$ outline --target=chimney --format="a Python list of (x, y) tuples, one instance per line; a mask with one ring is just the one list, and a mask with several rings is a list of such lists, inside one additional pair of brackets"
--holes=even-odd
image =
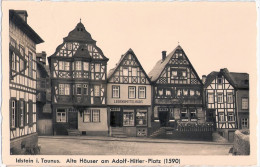
[(166, 57), (166, 51), (162, 51), (162, 61), (164, 61)]
[(15, 11), (27, 24), (27, 19), (28, 15), (26, 10), (15, 10)]
[(206, 80), (206, 75), (203, 75), (202, 78), (202, 83), (205, 84)]
[(44, 65), (46, 65), (46, 52), (44, 51), (41, 52), (43, 53), (38, 53), (36, 54), (37, 58), (37, 61), (43, 64)]

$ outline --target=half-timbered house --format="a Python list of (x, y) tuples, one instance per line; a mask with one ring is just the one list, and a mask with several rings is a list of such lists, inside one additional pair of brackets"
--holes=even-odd
[(216, 128), (217, 131), (224, 137), (230, 141), (233, 141), (234, 133), (235, 129), (246, 128), (250, 127), (249, 126), (249, 75), (246, 73), (239, 73), (229, 72), (226, 68), (221, 70), (218, 72), (211, 72), (206, 78), (204, 87), (205, 91), (205, 98), (206, 102), (207, 114), (213, 116)]
[(82, 134), (95, 135), (99, 134), (102, 135), (107, 135), (108, 131), (107, 115), (106, 94), (107, 64), (108, 58), (105, 57), (101, 49), (96, 45), (96, 41), (92, 39), (91, 34), (87, 32), (83, 24), (80, 21), (76, 26), (64, 39), (62, 44), (58, 46), (54, 54), (48, 57), (50, 71), (52, 90), (52, 102), (53, 118), (54, 134), (60, 135), (77, 130)]
[(166, 51), (162, 51), (162, 59), (158, 61), (154, 67), (149, 74), (148, 74), (152, 82), (152, 88), (153, 92), (152, 101), (153, 108), (152, 123), (154, 128), (164, 127), (168, 127), (177, 128), (178, 124), (183, 124), (192, 123), (190, 124), (205, 123), (205, 113), (203, 109), (202, 96), (203, 90), (203, 86), (202, 82), (181, 46), (179, 44), (171, 53), (166, 56)]
[(135, 136), (147, 136), (148, 127), (151, 127), (150, 119), (151, 111), (151, 89), (150, 80), (141, 65), (132, 49), (129, 49), (120, 59), (115, 68), (111, 69), (108, 74), (107, 95), (107, 102), (109, 107), (110, 123), (110, 134), (114, 136), (118, 135)]
[(28, 148), (35, 148), (38, 144), (38, 137), (36, 129), (36, 44), (39, 44), (43, 42), (41, 38), (27, 23), (27, 12), (23, 10), (9, 10), (9, 46), (10, 76), (9, 80), (10, 96), (10, 140), (11, 140), (10, 144), (11, 154), (24, 154), (27, 147)]

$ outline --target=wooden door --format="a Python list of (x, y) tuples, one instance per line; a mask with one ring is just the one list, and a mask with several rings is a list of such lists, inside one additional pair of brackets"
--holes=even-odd
[(73, 111), (69, 111), (68, 114), (68, 119), (69, 129), (78, 129), (78, 112)]

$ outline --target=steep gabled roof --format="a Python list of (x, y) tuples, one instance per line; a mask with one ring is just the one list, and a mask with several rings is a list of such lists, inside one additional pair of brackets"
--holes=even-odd
[(126, 53), (122, 55), (119, 61), (116, 65), (117, 66), (109, 70), (108, 75), (108, 82), (112, 76), (113, 76), (117, 69), (121, 66), (122, 62), (124, 59), (128, 54), (132, 54), (135, 58), (139, 66), (144, 73), (144, 74), (149, 82), (149, 83), (151, 82), (150, 79), (143, 68), (137, 57), (131, 48), (126, 52)]
[(220, 69), (220, 71), (219, 72), (215, 71), (211, 72), (208, 76), (207, 74), (206, 80), (204, 85), (205, 87), (209, 86), (216, 77), (219, 76), (223, 75), (227, 80), (234, 88), (241, 89), (248, 89), (249, 87), (249, 74), (245, 73), (241, 73), (229, 72), (227, 68), (223, 68), (225, 69)]
[(168, 54), (164, 60), (162, 60), (162, 59), (157, 62), (153, 68), (149, 73), (148, 75), (150, 78), (152, 82), (156, 82), (165, 68), (166, 65), (168, 64), (172, 57), (175, 53), (178, 50), (182, 50), (187, 60), (191, 67), (194, 72), (194, 73), (199, 80), (199, 81), (202, 85), (202, 82), (196, 71), (193, 67), (191, 63), (186, 55), (186, 54), (180, 45), (178, 45), (172, 52)]
[[(37, 44), (39, 44), (43, 42), (44, 42), (42, 38), (26, 23), (28, 22), (26, 22), (20, 17), (18, 13), (21, 11), (17, 10), (19, 11), (13, 10), (9, 10), (9, 21), (11, 21), (18, 27), (33, 41)], [(27, 14), (27, 12), (25, 11), (23, 12), (26, 12), (26, 16)]]

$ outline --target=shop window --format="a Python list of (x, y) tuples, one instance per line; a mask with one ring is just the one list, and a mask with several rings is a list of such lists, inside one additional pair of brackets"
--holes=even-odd
[(242, 109), (248, 109), (249, 108), (248, 105), (248, 98), (242, 98)]
[(228, 113), (228, 121), (234, 121), (234, 114), (232, 113)]
[(218, 103), (223, 103), (223, 93), (218, 93), (217, 96)]
[(88, 85), (87, 84), (83, 84), (83, 93), (84, 95), (88, 95)]
[(228, 92), (227, 95), (227, 103), (233, 103), (233, 96), (232, 92)]
[(147, 98), (146, 97), (146, 87), (138, 87), (138, 98), (143, 99)]
[(219, 113), (219, 120), (220, 122), (224, 122), (225, 121), (224, 114), (225, 113)]
[(120, 98), (120, 86), (113, 85), (112, 88), (112, 97), (115, 98)]
[(147, 124), (147, 110), (139, 110), (138, 112), (137, 110), (136, 117), (136, 125), (139, 126), (146, 126)]
[(66, 113), (65, 109), (57, 109), (56, 116), (56, 122), (66, 122)]
[(241, 120), (241, 124), (242, 128), (248, 128), (249, 127), (249, 123), (248, 118), (242, 118)]
[(129, 99), (133, 99), (136, 98), (136, 89), (135, 91), (136, 87), (130, 86), (128, 88), (128, 95)]
[(123, 126), (134, 126), (134, 110), (124, 110), (123, 113)]

